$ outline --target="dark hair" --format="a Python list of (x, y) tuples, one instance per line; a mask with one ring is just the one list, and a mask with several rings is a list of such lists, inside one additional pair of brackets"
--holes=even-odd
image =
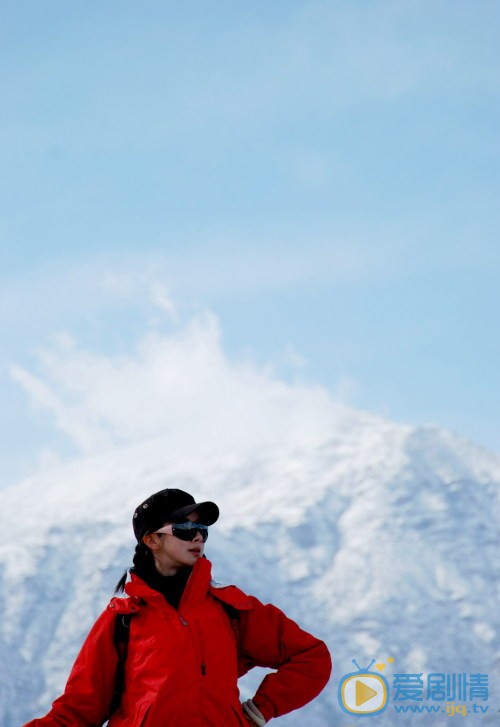
[[(145, 580), (148, 581), (148, 576), (152, 576), (156, 573), (156, 569), (152, 552), (150, 548), (141, 542), (137, 544), (135, 550), (133, 558), (133, 566), (129, 571), (136, 573)], [(128, 571), (127, 569), (117, 583), (115, 589), (115, 594), (123, 593), (127, 579)]]

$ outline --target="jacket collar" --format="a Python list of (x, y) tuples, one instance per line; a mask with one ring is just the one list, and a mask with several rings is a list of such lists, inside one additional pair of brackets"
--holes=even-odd
[[(211, 578), (211, 564), (209, 560), (204, 557), (197, 559), (185, 588), (180, 604), (183, 607), (192, 605), (205, 597), (209, 589)], [(149, 602), (160, 600), (160, 602), (165, 602), (162, 594), (149, 586), (138, 576), (134, 572), (130, 573), (131, 580), (126, 583), (125, 588), (127, 595)]]

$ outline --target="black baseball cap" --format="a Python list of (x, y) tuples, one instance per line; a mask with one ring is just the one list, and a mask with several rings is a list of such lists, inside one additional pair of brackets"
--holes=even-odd
[(216, 522), (219, 516), (219, 507), (213, 502), (209, 501), (196, 503), (194, 497), (187, 492), (177, 489), (164, 489), (152, 495), (139, 505), (134, 512), (132, 523), (136, 539), (139, 543), (145, 535), (160, 528), (167, 522), (176, 523), (184, 521), (188, 515), (196, 511), (199, 516), (200, 523), (209, 526)]

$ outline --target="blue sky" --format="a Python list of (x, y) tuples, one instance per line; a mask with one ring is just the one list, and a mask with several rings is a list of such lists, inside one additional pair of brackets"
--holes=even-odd
[(110, 357), (129, 355), (146, 330), (173, 335), (205, 309), (217, 318), (224, 356), (272, 368), (276, 378), (322, 386), (345, 403), (410, 424), (432, 423), (453, 429), (500, 453), (499, 311), (499, 128), (500, 58), (497, 50), (500, 12), (497, 2), (369, 2), (281, 2), (46, 2), (22, 1), (4, 6), (0, 31), (1, 132), (0, 137), (0, 286), (2, 434), (3, 487), (37, 469), (43, 451), (74, 454), (50, 407), (29, 396), (12, 373), (14, 366), (51, 378), (39, 355), (68, 336), (83, 350)]

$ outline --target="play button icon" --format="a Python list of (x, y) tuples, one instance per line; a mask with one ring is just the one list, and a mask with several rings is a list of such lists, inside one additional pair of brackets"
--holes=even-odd
[(355, 683), (355, 703), (357, 707), (359, 707), (378, 694), (377, 690), (374, 689), (369, 686), (361, 679), (357, 679)]
[(382, 712), (387, 707), (388, 701), (388, 683), (384, 677), (373, 672), (359, 672), (346, 675), (341, 681), (339, 685), (339, 699), (340, 705), (344, 711), (350, 714), (367, 715), (376, 714)]

